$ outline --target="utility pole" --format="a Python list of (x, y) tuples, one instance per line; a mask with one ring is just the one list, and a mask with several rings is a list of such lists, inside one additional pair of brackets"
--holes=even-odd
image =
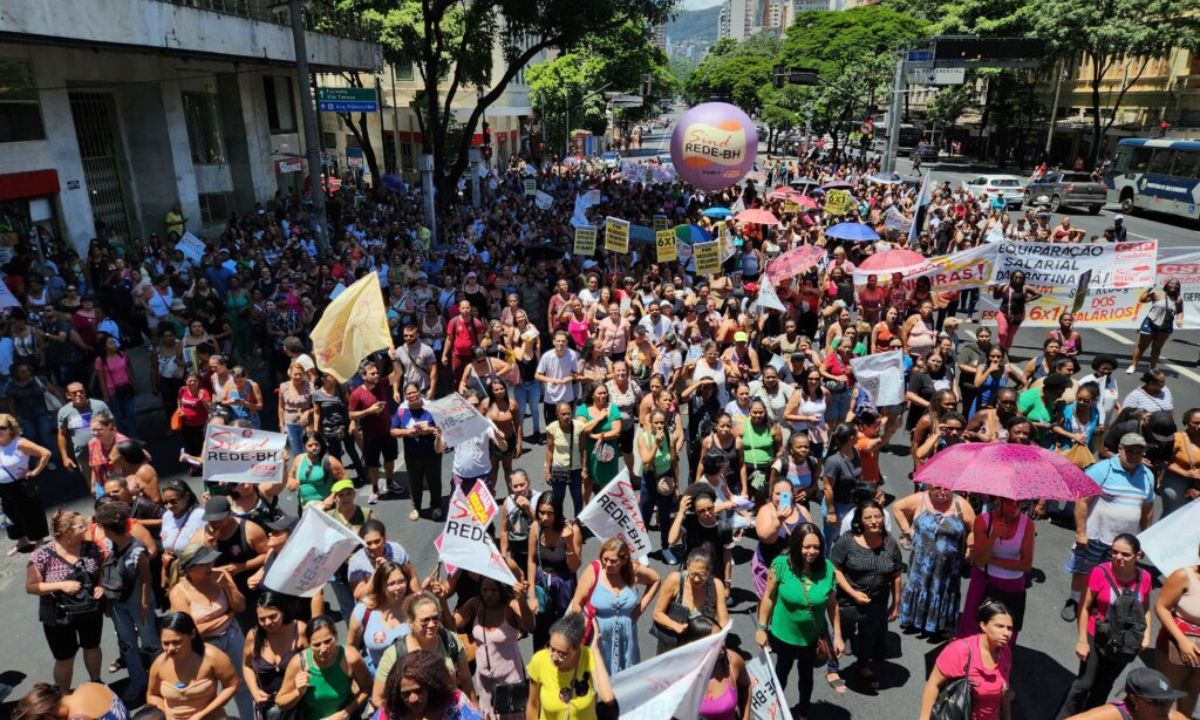
[(906, 90), (906, 84), (904, 71), (905, 65), (905, 53), (901, 52), (897, 60), (894, 79), (893, 92), (889, 109), (887, 131), (887, 141), (881, 169), (886, 173), (892, 173), (895, 169), (900, 127), (900, 115), (902, 104), (902, 97)]
[(302, 18), (301, 0), (288, 0), (292, 30), (296, 68), (301, 96), (301, 108), (310, 178), (312, 189), (313, 209), (316, 225), (316, 242), (321, 254), (329, 253), (328, 225), (324, 188), (319, 171), (321, 167), (321, 152), (319, 148), (320, 137), (313, 95), (309, 85), (310, 75), (307, 59), (306, 43)]
[(1052, 142), (1057, 118), (1057, 112), (1062, 82), (1066, 71), (1062, 60), (1055, 64), (1055, 89), (1044, 150), (1045, 156), (1048, 158), (1051, 151)]

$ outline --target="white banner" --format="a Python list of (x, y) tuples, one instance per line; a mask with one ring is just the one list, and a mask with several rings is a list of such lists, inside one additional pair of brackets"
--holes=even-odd
[(535, 204), (539, 209), (548, 210), (553, 206), (553, 196), (543, 191), (539, 190), (535, 194)]
[(1138, 535), (1142, 549), (1147, 557), (1164, 576), (1168, 575), (1176, 569), (1196, 564), (1200, 559), (1196, 550), (1200, 542), (1200, 499), (1195, 499), (1171, 514), (1156, 521)]
[(346, 525), (335, 520), (317, 507), (312, 505), (305, 508), (303, 515), (263, 578), (263, 585), (272, 590), (293, 596), (312, 597), (323, 587), (339, 568), (362, 543), (358, 536)]
[(870, 355), (860, 358), (852, 358), (850, 362), (857, 380), (866, 391), (876, 407), (899, 405), (903, 402), (905, 393), (903, 360), (901, 351), (896, 350)]
[(783, 720), (792, 716), (785, 700), (786, 696), (775, 671), (774, 663), (766, 649), (759, 648), (757, 653), (746, 662), (746, 669), (750, 679), (750, 703), (751, 717), (755, 720)]
[(644, 564), (648, 562), (648, 555), (652, 549), (648, 533), (639, 508), (639, 493), (632, 488), (627, 470), (623, 467), (618, 475), (598, 493), (578, 515), (578, 520), (591, 529), (601, 541), (619, 535), (629, 548), (632, 556)]
[(190, 232), (185, 232), (176, 245), (174, 249), (179, 251), (189, 260), (197, 266), (201, 264), (206, 247), (205, 243), (200, 239)]
[[(516, 579), (487, 532), (487, 525), (483, 523), (460, 488), (456, 488), (449, 504), (448, 513), (442, 534), (436, 543), (440, 557), (448, 569), (452, 567), (468, 570), (512, 586), (516, 585)], [(496, 511), (492, 502), (492, 513)], [(477, 481), (476, 487), (483, 484)]]
[(865, 285), (870, 275), (878, 276), (881, 285), (886, 283), (894, 273), (902, 274), (906, 288), (912, 289), (919, 277), (928, 277), (933, 288), (940, 292), (984, 287), (990, 283), (994, 267), (995, 245), (984, 245), (947, 255), (934, 257), (912, 265), (881, 272), (857, 269), (853, 271), (854, 283), (859, 286)]
[(897, 206), (894, 205), (887, 210), (884, 216), (884, 223), (886, 227), (899, 233), (907, 234), (913, 220), (904, 214)]
[(470, 405), (462, 395), (456, 393), (439, 399), (425, 402), (424, 406), (434, 417), (437, 426), (447, 447), (454, 447), (468, 439), (485, 433), (493, 427), (492, 423), (474, 407)]
[(203, 456), (204, 481), (224, 483), (280, 483), (284, 482), (286, 434), (254, 429), (209, 424), (207, 428)]
[(1152, 241), (1102, 244), (1031, 242), (1004, 242), (987, 245), (995, 251), (994, 270), (990, 280), (992, 284), (1007, 283), (1013, 272), (1020, 270), (1025, 273), (1027, 286), (1070, 289), (1079, 285), (1080, 276), (1091, 270), (1091, 286), (1098, 288), (1140, 288), (1154, 285), (1156, 271), (1157, 241)]
[(696, 718), (714, 664), (721, 653), (725, 652), (725, 642), (731, 627), (731, 622), (720, 633), (687, 644), (626, 669), (610, 680), (620, 708), (620, 720), (664, 720), (668, 718)]
[(756, 304), (760, 307), (769, 309), (773, 309), (783, 312), (787, 310), (778, 296), (773, 280), (764, 273), (760, 278), (758, 294), (756, 300)]

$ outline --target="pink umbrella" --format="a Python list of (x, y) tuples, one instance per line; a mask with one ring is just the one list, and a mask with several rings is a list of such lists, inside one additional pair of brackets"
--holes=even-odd
[(797, 275), (803, 273), (822, 262), (825, 258), (825, 252), (823, 248), (811, 245), (801, 245), (779, 256), (767, 266), (767, 276), (776, 283), (788, 280)]
[(789, 188), (781, 187), (777, 187), (769, 193), (768, 198), (772, 200), (786, 200), (790, 198), (793, 191)]
[(816, 200), (795, 190), (791, 190), (787, 199), (801, 206), (805, 210), (817, 209), (819, 205)]
[(742, 223), (768, 225), (777, 225), (779, 222), (775, 215), (769, 211), (756, 208), (740, 211), (736, 216), (735, 220)]
[(1035, 445), (1022, 445), (1007, 443), (963, 443), (941, 450), (914, 475), (914, 481), (947, 488), (960, 493), (979, 493), (1017, 500), (1074, 500), (1100, 494), (1101, 490), (1095, 482), (1063, 456)]
[(860, 263), (858, 267), (860, 271), (867, 271), (878, 274), (887, 274), (893, 271), (925, 263), (927, 259), (920, 253), (905, 249), (895, 249), (874, 254)]

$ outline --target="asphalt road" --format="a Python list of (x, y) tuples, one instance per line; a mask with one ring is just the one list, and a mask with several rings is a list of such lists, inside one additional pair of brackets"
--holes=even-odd
[[(1058, 619), (1069, 581), (1062, 568), (1073, 539), (1070, 530), (1044, 522), (1037, 524), (1033, 579), (1024, 630), (1015, 657), (1012, 685), (1017, 695), (1015, 718), (1030, 720), (1051, 719), (1075, 672), (1075, 627)], [(878, 671), (883, 688), (876, 696), (861, 689), (846, 675), (852, 691), (842, 696), (833, 692), (818, 669), (812, 720), (880, 720), (916, 717), (923, 682), (939, 648), (933, 644), (891, 631), (889, 658)], [(36, 617), (36, 600), (24, 593), (25, 557), (0, 557), (0, 603), (9, 609), (7, 630), (0, 639), (0, 696), (8, 689), (8, 701), (0, 706), (0, 719), (8, 716), (13, 700), (50, 675), (51, 659)], [(405, 500), (388, 500), (377, 506), (376, 515), (389, 526), (389, 536), (407, 546), (419, 572), (428, 573), (438, 561), (432, 542), (439, 528), (431, 520), (407, 521), (410, 504)], [(1197, 334), (1193, 331), (1177, 332), (1163, 353), (1177, 408), (1200, 407), (1200, 374), (1196, 374)], [(754, 546), (746, 542), (736, 551), (734, 629), (744, 648), (752, 644), (754, 601), (749, 558)], [(141, 426), (162, 477), (179, 476), (178, 439), (163, 435), (165, 424), (153, 408), (154, 398), (143, 398)], [(62, 505), (88, 513), (90, 505), (83, 496), (82, 480), (51, 472), (42, 485), (48, 512)], [(1084, 330), (1085, 368), (1094, 352), (1110, 352), (1126, 358), (1133, 331), (1099, 332)], [(1188, 243), (1191, 229), (1153, 219), (1130, 218), (1130, 230), (1169, 243)], [(880, 458), (888, 495), (902, 497), (912, 489), (907, 479), (911, 459), (887, 454)], [(1046, 330), (1026, 328), (1020, 332), (1012, 354), (1021, 361), (1034, 355)], [(543, 447), (529, 445), (516, 464), (539, 479)], [(641, 154), (667, 152), (668, 134), (650, 135)], [(640, 644), (646, 657), (653, 652), (655, 641), (649, 634), (649, 617), (639, 621)], [(105, 667), (115, 655), (116, 643), (110, 624), (104, 634)], [(1107, 223), (1107, 210), (1100, 217), (1078, 216), (1079, 223), (1090, 231)], [(962, 178), (962, 171), (936, 167), (935, 177)], [(592, 540), (584, 548), (584, 562), (594, 559), (599, 544)], [(104, 674), (104, 680), (123, 687), (125, 673)], [(1120, 372), (1122, 396), (1135, 387), (1131, 378)], [(789, 684), (788, 701), (795, 702), (795, 678)], [(76, 667), (76, 682), (85, 677), (81, 661)], [(651, 564), (663, 575), (668, 570), (655, 560)], [(535, 488), (545, 490), (545, 483), (536, 480)], [(531, 648), (527, 640), (524, 645), (527, 659)], [(144, 363), (144, 351), (133, 352)], [(448, 477), (449, 459), (442, 464)]]

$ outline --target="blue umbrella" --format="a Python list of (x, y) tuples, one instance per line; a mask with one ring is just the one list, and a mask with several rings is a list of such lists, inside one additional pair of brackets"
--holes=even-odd
[(700, 226), (689, 224), (675, 226), (675, 233), (678, 240), (690, 244), (701, 243), (710, 241), (713, 237)]
[(714, 219), (724, 219), (732, 216), (733, 214), (729, 209), (721, 207), (711, 207), (704, 210), (702, 214), (706, 217)]
[(826, 231), (826, 236), (853, 242), (870, 242), (878, 240), (879, 236), (873, 229), (866, 225), (854, 222), (844, 222), (833, 226)]
[(405, 183), (401, 177), (393, 174), (386, 174), (381, 178), (385, 187), (394, 192), (403, 192)]

